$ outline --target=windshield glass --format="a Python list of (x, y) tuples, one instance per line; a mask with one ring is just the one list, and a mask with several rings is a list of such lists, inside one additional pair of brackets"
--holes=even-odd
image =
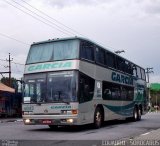
[(79, 41), (77, 40), (69, 40), (65, 41), (60, 41), (47, 43), (39, 44), (32, 45), (29, 52), (26, 64), (34, 63), (50, 61), (64, 60), (69, 59), (77, 59), (79, 55), (79, 50), (78, 52), (79, 45)]
[(29, 102), (33, 103), (44, 102), (42, 103), (55, 102), (72, 102), (77, 101), (77, 73), (73, 71), (64, 71), (62, 72), (56, 72), (43, 74), (27, 75), (23, 78), (25, 78), (25, 88), (24, 97), (30, 97), (30, 101)]
[(67, 71), (59, 73), (58, 72), (56, 73), (49, 73), (48, 76), (47, 95), (47, 101), (54, 101), (56, 102), (61, 101), (66, 102), (73, 101), (77, 101), (76, 86), (76, 76), (75, 72), (71, 71), (65, 72)]
[(34, 78), (34, 75), (30, 75), (32, 76), (29, 76), (29, 79), (27, 76), (27, 79), (25, 83), (25, 89), (24, 96), (26, 97), (30, 97), (30, 99), (31, 97), (30, 102), (34, 103), (32, 102), (43, 102), (45, 101), (46, 89), (46, 80), (44, 75), (42, 76), (38, 75), (40, 76), (37, 76), (37, 78)]

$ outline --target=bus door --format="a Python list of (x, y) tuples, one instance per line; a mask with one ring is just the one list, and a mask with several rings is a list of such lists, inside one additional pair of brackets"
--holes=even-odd
[(82, 123), (86, 123), (91, 122), (91, 120), (93, 113), (94, 107), (92, 106), (93, 104), (93, 99), (92, 101), (94, 94), (94, 92), (95, 80), (90, 77), (83, 74), (80, 74), (79, 81), (79, 112), (80, 118)]

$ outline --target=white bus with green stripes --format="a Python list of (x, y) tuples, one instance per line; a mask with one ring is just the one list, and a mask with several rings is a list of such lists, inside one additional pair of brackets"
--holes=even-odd
[(22, 109), (24, 124), (29, 125), (47, 125), (51, 128), (55, 128), (59, 126), (92, 124), (96, 128), (100, 128), (104, 121), (130, 118), (135, 121), (141, 120), (141, 115), (147, 113), (148, 98), (146, 91), (147, 91), (145, 70), (141, 67), (101, 46), (87, 39), (79, 37), (74, 37), (72, 38), (56, 39), (35, 43), (31, 45), (26, 62), (24, 74), (24, 79), (25, 85)]

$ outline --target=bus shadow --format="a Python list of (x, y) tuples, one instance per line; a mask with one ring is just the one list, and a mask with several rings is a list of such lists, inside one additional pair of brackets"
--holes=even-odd
[[(74, 133), (79, 132), (83, 132), (92, 130), (93, 133), (94, 131), (95, 130), (100, 130), (98, 129), (96, 129), (94, 128), (92, 124), (85, 124), (87, 125), (75, 126), (58, 126), (58, 128), (56, 128), (52, 129), (48, 127), (49, 128), (37, 129), (32, 129), (31, 131), (47, 132), (76, 132)], [(128, 119), (129, 120), (113, 120), (104, 122), (102, 127), (100, 129), (104, 129), (103, 128), (109, 129), (114, 128), (119, 125), (124, 124), (126, 125), (127, 123), (127, 125), (130, 124), (137, 123), (135, 122), (134, 122)], [(144, 119), (140, 120), (142, 121), (146, 120)], [(139, 122), (141, 121), (136, 121)]]

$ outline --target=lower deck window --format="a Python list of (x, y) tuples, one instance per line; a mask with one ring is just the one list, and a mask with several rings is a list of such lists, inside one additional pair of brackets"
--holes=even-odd
[(103, 96), (102, 96), (104, 100), (133, 100), (134, 96), (134, 89), (135, 88), (131, 87), (126, 86), (113, 83), (105, 82), (103, 82)]

